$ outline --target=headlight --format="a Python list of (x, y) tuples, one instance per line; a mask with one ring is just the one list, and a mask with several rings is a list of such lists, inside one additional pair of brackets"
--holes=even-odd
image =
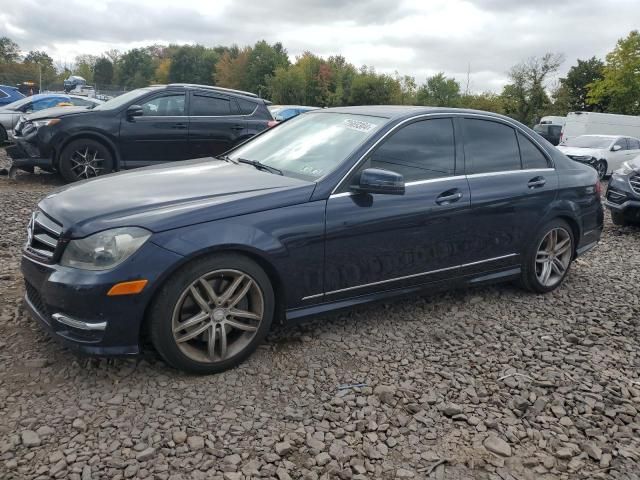
[(31, 123), (37, 128), (39, 128), (43, 126), (51, 126), (56, 124), (60, 122), (60, 119), (56, 118), (52, 119), (48, 119), (32, 121)]
[(622, 164), (620, 171), (621, 175), (628, 175), (636, 171), (640, 171), (640, 166), (635, 164), (630, 161), (627, 161)]
[(136, 227), (124, 227), (103, 231), (82, 239), (71, 240), (65, 249), (60, 264), (65, 266), (89, 270), (106, 270), (114, 267), (121, 263), (138, 250), (151, 235), (149, 231)]

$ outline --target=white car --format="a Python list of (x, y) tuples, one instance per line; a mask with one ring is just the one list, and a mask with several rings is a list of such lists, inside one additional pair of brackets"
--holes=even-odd
[(570, 139), (560, 144), (557, 148), (564, 154), (573, 160), (588, 164), (592, 166), (597, 170), (598, 174), (601, 179), (605, 177), (621, 167), (623, 163), (634, 158), (640, 154), (640, 142), (637, 138), (621, 136), (607, 135), (581, 135)]

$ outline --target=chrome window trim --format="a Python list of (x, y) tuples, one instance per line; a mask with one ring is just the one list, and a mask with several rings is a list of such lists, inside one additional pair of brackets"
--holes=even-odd
[[(555, 170), (555, 166), (553, 160), (539, 142), (527, 132), (519, 128), (519, 126), (507, 119), (484, 114), (456, 112), (440, 112), (436, 113), (428, 113), (413, 116), (402, 121), (393, 127), (374, 143), (354, 164), (340, 180), (332, 190), (329, 196), (333, 196), (343, 183), (362, 162), (364, 158), (368, 156), (371, 151), (375, 148), (390, 135), (405, 124), (416, 120), (432, 118), (467, 117), (477, 118), (506, 124), (522, 134), (537, 146), (550, 165), (549, 169)], [(509, 171), (511, 174), (513, 171)]]
[(502, 171), (490, 172), (478, 173), (466, 175), (467, 178), (477, 178), (504, 175), (520, 173), (531, 173), (548, 172), (552, 172), (556, 170), (552, 168), (540, 168), (538, 169), (526, 169), (514, 170)]
[[(443, 182), (452, 180), (457, 179), (464, 179), (466, 176), (462, 174), (458, 175), (422, 180), (405, 183), (405, 187), (409, 187), (421, 185), (426, 184)], [(349, 191), (336, 194), (332, 194), (329, 198), (337, 198), (354, 195), (357, 193)]]
[(516, 253), (506, 255), (477, 261), (429, 271), (394, 278), (390, 279), (373, 282), (331, 291), (319, 294), (316, 294), (302, 298), (302, 301), (320, 297), (324, 295), (330, 295), (367, 287), (404, 280), (418, 277), (447, 271), (476, 265), (493, 261), (519, 256), (520, 255)]

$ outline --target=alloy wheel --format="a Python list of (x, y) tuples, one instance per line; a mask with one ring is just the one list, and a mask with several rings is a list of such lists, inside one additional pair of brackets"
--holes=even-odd
[(541, 285), (548, 287), (552, 287), (561, 281), (565, 274), (570, 264), (572, 256), (572, 239), (570, 233), (563, 228), (554, 228), (547, 233), (538, 247), (536, 254), (535, 266), (536, 276)]
[(172, 329), (174, 340), (182, 353), (192, 360), (203, 363), (218, 363), (237, 355), (248, 346), (256, 334), (264, 315), (264, 300), (262, 292), (255, 280), (247, 274), (236, 270), (214, 270), (202, 276), (188, 286), (180, 296), (172, 314)]
[(104, 169), (104, 159), (99, 157), (99, 152), (97, 149), (87, 146), (83, 149), (75, 150), (70, 157), (71, 163), (71, 170), (78, 179), (86, 179), (99, 176)]
[(596, 170), (598, 174), (599, 179), (604, 179), (607, 173), (607, 166), (605, 162), (601, 161), (599, 161), (596, 166)]

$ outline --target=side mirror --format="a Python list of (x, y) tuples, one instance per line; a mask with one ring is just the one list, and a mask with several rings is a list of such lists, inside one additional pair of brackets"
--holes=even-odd
[(617, 145), (614, 145), (611, 149), (611, 151), (615, 151), (614, 152), (618, 151), (622, 149), (622, 147), (623, 146), (615, 144)]
[(143, 116), (143, 110), (142, 106), (138, 105), (131, 105), (127, 108), (126, 113), (127, 119), (131, 119), (135, 117), (142, 116)]
[(403, 195), (405, 192), (405, 183), (402, 175), (388, 170), (373, 168), (369, 168), (362, 171), (358, 180), (355, 184), (351, 186), (351, 190), (360, 193), (372, 193), (398, 195)]

